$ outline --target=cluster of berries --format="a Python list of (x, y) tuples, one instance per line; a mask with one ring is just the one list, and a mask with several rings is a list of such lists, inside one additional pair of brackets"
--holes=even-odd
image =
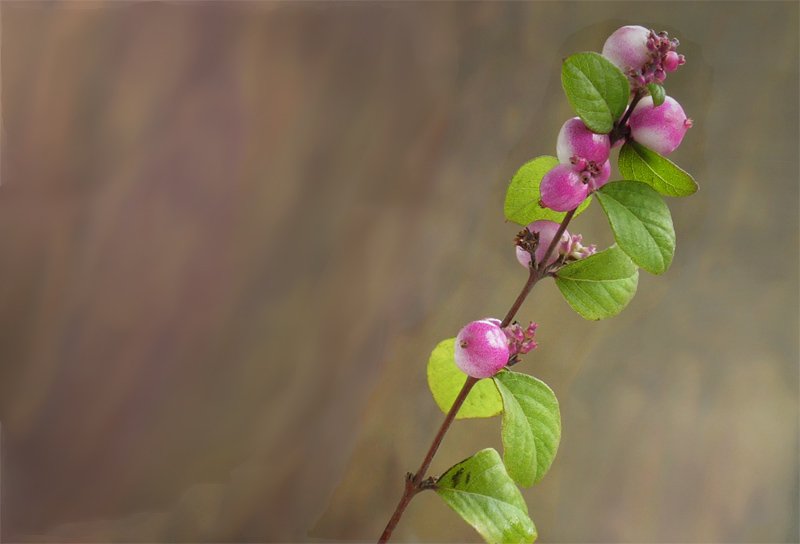
[[(608, 182), (611, 170), (609, 158), (611, 148), (629, 138), (662, 155), (669, 154), (679, 146), (686, 132), (692, 125), (678, 102), (666, 95), (662, 104), (655, 106), (651, 96), (644, 96), (647, 84), (664, 82), (667, 72), (672, 72), (685, 62), (684, 56), (677, 53), (678, 41), (669, 38), (666, 32), (657, 33), (640, 26), (624, 26), (613, 33), (604, 44), (602, 54), (628, 76), (636, 102), (630, 114), (623, 118), (626, 125), (616, 132), (620, 139), (612, 142), (610, 135), (593, 133), (578, 116), (567, 120), (558, 134), (556, 150), (559, 163), (544, 175), (540, 184), (541, 205), (558, 212), (574, 210), (592, 193)], [(494, 375), (520, 355), (537, 348), (533, 337), (538, 325), (531, 323), (526, 329), (515, 323), (506, 327), (497, 319), (487, 318), (467, 324), (459, 333), (455, 341), (455, 362), (462, 371), (475, 378), (486, 378)], [(516, 249), (518, 262), (527, 268), (534, 266), (549, 267), (557, 263), (584, 258), (597, 252), (594, 245), (582, 246), (582, 235), (571, 235), (565, 230), (546, 262), (542, 262), (561, 225), (552, 221), (540, 220), (528, 225), (518, 241)]]
[[(557, 142), (557, 155), (560, 163), (543, 177), (540, 187), (542, 206), (562, 212), (574, 209), (592, 192), (600, 188), (608, 181), (610, 173), (609, 155), (612, 142), (607, 134), (593, 134), (578, 117), (566, 121), (560, 130)], [(614, 32), (607, 40), (602, 54), (628, 75), (638, 96), (644, 93), (643, 86), (654, 81), (661, 83), (667, 74), (685, 62), (684, 56), (676, 54), (677, 40), (670, 40), (665, 32), (657, 34), (640, 26), (625, 26)], [(662, 104), (655, 107), (652, 96), (645, 96), (639, 99), (626, 122), (625, 132), (629, 138), (662, 155), (670, 154), (679, 146), (686, 132), (693, 125), (678, 102), (667, 95)]]

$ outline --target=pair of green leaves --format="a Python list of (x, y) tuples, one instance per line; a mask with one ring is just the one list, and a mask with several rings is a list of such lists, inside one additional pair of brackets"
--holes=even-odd
[(619, 170), (627, 180), (607, 184), (594, 194), (608, 219), (617, 244), (600, 253), (567, 265), (557, 272), (556, 282), (562, 294), (571, 306), (585, 319), (601, 319), (617, 315), (635, 295), (638, 279), (637, 266), (653, 274), (663, 274), (669, 267), (674, 255), (676, 239), (670, 211), (661, 196), (688, 196), (697, 191), (697, 184), (691, 176), (667, 159), (632, 140), (622, 147), (619, 158)]
[[(437, 490), (449, 505), (470, 524), (489, 542), (532, 542), (536, 535), (535, 529), (527, 514), (527, 509), (514, 483), (528, 487), (541, 480), (551, 466), (559, 445), (561, 430), (559, 405), (553, 391), (540, 380), (527, 375), (504, 370), (491, 379), (479, 380), (456, 415), (456, 419), (491, 417), (502, 413), (503, 463), (495, 450), (485, 450), (449, 469), (437, 482)], [(466, 380), (466, 375), (459, 370), (454, 361), (454, 338), (449, 338), (439, 343), (432, 353), (428, 365), (428, 382), (434, 398), (442, 411), (447, 413)], [(487, 474), (476, 482), (474, 474), (482, 475), (485, 469)]]
[[(607, 217), (617, 244), (588, 258), (576, 261), (565, 266), (556, 272), (556, 283), (563, 296), (574, 310), (586, 319), (597, 320), (614, 316), (623, 310), (635, 294), (638, 282), (638, 266), (653, 274), (662, 274), (669, 268), (674, 255), (676, 239), (670, 212), (662, 197), (649, 184), (638, 181), (618, 181), (604, 185), (595, 195)], [(625, 144), (629, 151), (639, 157), (637, 149), (645, 149), (645, 153), (653, 153), (637, 144)]]

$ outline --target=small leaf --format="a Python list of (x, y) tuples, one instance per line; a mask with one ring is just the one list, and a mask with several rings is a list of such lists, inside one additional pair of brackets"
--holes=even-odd
[(669, 160), (655, 152), (633, 141), (629, 141), (622, 148), (619, 155), (618, 166), (621, 173), (626, 179), (640, 181), (649, 185), (661, 194), (667, 196), (688, 196), (696, 192), (698, 187), (695, 181), (691, 176)]
[(543, 382), (531, 376), (504, 370), (494, 377), (495, 382), (504, 402), (502, 437), (504, 452), (503, 459), (509, 474), (519, 485), (530, 486), (541, 480), (551, 466), (559, 445), (561, 432), (561, 422), (558, 402), (552, 390)]
[[(454, 357), (455, 343), (455, 338), (450, 338), (440, 342), (432, 352), (428, 362), (427, 373), (429, 387), (438, 406), (445, 414), (449, 411), (467, 379), (467, 375), (456, 366)], [(456, 419), (493, 417), (501, 413), (503, 406), (501, 397), (493, 381), (489, 379), (479, 380), (472, 389), (456, 415)]]
[(527, 506), (519, 490), (507, 473), (498, 453), (493, 448), (487, 448), (448, 469), (437, 481), (436, 490), (446, 503), (479, 533), (488, 544), (533, 543), (537, 536), (536, 529), (528, 514)]
[[(513, 177), (507, 190), (504, 206), (504, 212), (506, 219), (523, 226), (537, 220), (548, 220), (556, 222), (561, 222), (566, 214), (562, 212), (557, 212), (540, 206), (539, 201), (541, 197), (539, 186), (544, 175), (555, 166), (559, 164), (558, 158), (551, 156), (540, 156), (524, 164)], [(589, 205), (591, 198), (587, 198), (578, 208), (576, 215), (580, 214)]]
[(654, 274), (661, 274), (669, 268), (675, 251), (675, 234), (669, 209), (657, 192), (644, 183), (633, 181), (618, 181), (604, 185), (596, 195), (609, 221), (618, 246), (640, 267)]
[(622, 311), (635, 294), (638, 281), (638, 271), (636, 266), (624, 252), (615, 245), (603, 251), (565, 266), (556, 273), (556, 283), (565, 299), (576, 312), (586, 319), (597, 320), (611, 317)]
[(622, 114), (627, 106), (630, 94), (628, 79), (616, 66), (599, 54), (592, 52), (585, 52), (572, 55), (565, 60), (562, 66), (562, 85), (570, 104), (589, 129), (596, 133), (606, 134), (612, 130), (614, 123)]
[(665, 92), (664, 87), (656, 83), (648, 83), (647, 87), (653, 100), (653, 104), (655, 107), (659, 106), (664, 103), (665, 97)]

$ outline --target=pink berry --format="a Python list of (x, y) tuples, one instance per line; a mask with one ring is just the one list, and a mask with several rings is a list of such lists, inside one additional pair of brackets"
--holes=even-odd
[(580, 174), (569, 165), (559, 164), (544, 175), (540, 185), (541, 201), (544, 206), (556, 211), (569, 211), (578, 207), (588, 194), (589, 188), (587, 184), (582, 181)]
[(679, 103), (669, 96), (665, 97), (664, 103), (654, 108), (652, 96), (645, 96), (635, 107), (629, 121), (632, 139), (660, 154), (667, 155), (676, 149), (680, 144), (686, 132), (692, 125), (691, 120), (688, 119)]
[(557, 154), (559, 161), (563, 164), (568, 164), (574, 156), (600, 164), (608, 159), (610, 150), (610, 140), (607, 134), (595, 134), (588, 129), (579, 117), (574, 117), (563, 124), (558, 135), (557, 144)]
[(494, 375), (508, 363), (509, 355), (508, 339), (505, 333), (494, 320), (485, 319), (471, 322), (461, 329), (455, 340), (455, 361), (458, 367), (468, 375), (477, 378), (486, 378)]
[(640, 26), (630, 25), (621, 27), (609, 36), (603, 47), (602, 55), (627, 74), (631, 70), (638, 71), (650, 60), (648, 45), (649, 30)]
[(607, 183), (610, 177), (611, 171), (610, 161), (607, 160), (603, 163), (598, 172), (593, 178), (591, 182), (591, 189), (594, 190), (600, 189), (601, 187)]
[(668, 51), (664, 57), (663, 64), (664, 70), (668, 72), (672, 72), (676, 70), (680, 64), (680, 59), (678, 54), (674, 51)]
[[(558, 223), (547, 220), (540, 220), (530, 223), (526, 228), (532, 233), (538, 233), (539, 237), (538, 244), (534, 253), (537, 262), (540, 263), (544, 257), (544, 255), (556, 234), (559, 227)], [(518, 261), (526, 268), (530, 268), (530, 253), (517, 246), (516, 251)], [(548, 258), (547, 265), (554, 263), (559, 258), (560, 253), (558, 245)], [(569, 242), (571, 238), (568, 232), (565, 230), (561, 237), (562, 241)]]

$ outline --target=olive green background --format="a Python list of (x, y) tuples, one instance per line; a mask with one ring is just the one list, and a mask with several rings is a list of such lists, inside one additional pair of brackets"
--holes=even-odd
[[(520, 367), (551, 384), (562, 404), (563, 440), (552, 470), (541, 484), (524, 492), (543, 542), (798, 542), (798, 6), (797, 2), (555, 3), (2, 3), (2, 142), (0, 203), (0, 519), (3, 542), (238, 542), (367, 541), (376, 539), (401, 493), (403, 473), (417, 466), (442, 417), (426, 389), (425, 366), (429, 351), (471, 319), (503, 315), (526, 278), (510, 244), (517, 229), (501, 217), (505, 186), (517, 167), (536, 155), (554, 153), (557, 130), (570, 113), (559, 83), (560, 60), (573, 52), (600, 49), (607, 35), (622, 24), (643, 24), (679, 36), (688, 61), (666, 84), (695, 122), (673, 159), (697, 177), (701, 190), (691, 198), (670, 200), (679, 241), (674, 265), (662, 278), (642, 273), (638, 295), (621, 316), (602, 322), (584, 322), (565, 305), (551, 281), (537, 287), (519, 317), (540, 322), (539, 347)], [(430, 492), (416, 497), (396, 531), (396, 541), (474, 542), (479, 537)], [(500, 447), (499, 419), (457, 422), (432, 465), (435, 474), (485, 446)], [(597, 205), (570, 228), (602, 246), (611, 242), (609, 229)]]

